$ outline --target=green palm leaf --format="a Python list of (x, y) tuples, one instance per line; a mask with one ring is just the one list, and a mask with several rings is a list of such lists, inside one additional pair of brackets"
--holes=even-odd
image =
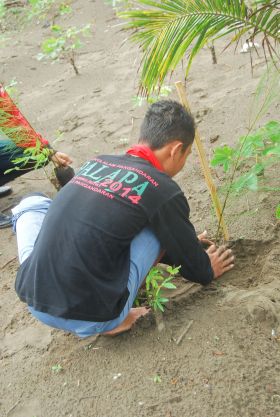
[[(266, 46), (270, 55), (276, 55), (275, 45), (279, 45), (280, 35), (280, 10), (279, 1), (259, 1), (251, 10), (247, 7), (244, 0), (136, 0), (135, 5), (139, 8), (120, 13), (119, 17), (130, 20), (125, 26), (126, 29), (135, 29), (131, 36), (132, 40), (139, 44), (144, 53), (142, 62), (141, 87), (149, 93), (163, 82), (168, 72), (173, 71), (184, 56), (187, 50), (191, 47), (186, 73), (188, 72), (194, 57), (206, 43), (228, 34), (233, 34), (232, 42), (238, 41), (241, 35), (250, 31), (249, 39), (253, 40), (257, 34), (262, 34), (264, 47)], [(143, 5), (148, 6), (148, 9), (138, 9)]]

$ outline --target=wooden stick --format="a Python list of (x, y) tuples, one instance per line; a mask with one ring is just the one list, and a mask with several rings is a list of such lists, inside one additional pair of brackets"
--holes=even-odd
[[(204, 148), (199, 135), (198, 129), (196, 129), (195, 136), (195, 141), (197, 148), (199, 157), (206, 183), (210, 191), (211, 196), (215, 209), (218, 220), (219, 227), (221, 227), (223, 232), (224, 239), (227, 241), (229, 240), (229, 235), (228, 230), (223, 217), (221, 205), (214, 182), (212, 178), (211, 172), (209, 166)], [(175, 83), (176, 88), (182, 105), (186, 108), (187, 111), (190, 111), (190, 109), (184, 87), (181, 81)]]

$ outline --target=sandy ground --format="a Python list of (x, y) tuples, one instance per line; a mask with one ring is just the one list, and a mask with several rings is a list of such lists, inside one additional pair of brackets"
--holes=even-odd
[[(226, 217), (236, 258), (236, 268), (220, 280), (204, 288), (180, 282), (163, 317), (164, 329), (160, 332), (153, 314), (140, 320), (132, 331), (114, 338), (102, 337), (81, 341), (73, 336), (44, 326), (31, 317), (14, 292), (14, 279), (18, 267), (15, 237), (10, 229), (1, 230), (0, 278), (0, 347), (1, 351), (0, 394), (0, 415), (7, 417), (115, 417), (126, 416), (183, 417), (276, 417), (280, 415), (279, 331), (280, 315), (280, 231), (274, 216), (274, 209), (280, 196), (261, 192), (230, 200)], [(112, 8), (101, 1), (78, 0), (73, 3), (75, 15), (64, 17), (59, 23), (79, 26), (93, 22), (93, 35), (76, 61), (81, 74), (77, 77), (68, 63), (44, 63), (36, 61), (40, 40), (49, 33), (43, 22), (10, 34), (10, 43), (1, 48), (0, 81), (8, 84), (12, 77), (18, 81), (19, 102), (20, 108), (36, 129), (53, 142), (59, 131), (65, 133), (55, 147), (72, 155), (75, 169), (85, 160), (99, 153), (123, 152), (127, 144), (136, 142), (138, 128), (146, 107), (133, 108), (132, 97), (137, 93), (137, 73), (140, 57), (137, 47), (124, 42), (128, 34), (121, 32)], [(262, 54), (254, 59), (254, 72), (252, 77), (249, 56), (229, 49), (221, 55), (222, 43), (218, 47), (218, 65), (212, 66), (210, 53), (206, 48), (195, 61), (187, 85), (190, 102), (209, 157), (216, 145), (232, 144), (245, 132), (252, 95), (265, 66)], [(206, 228), (214, 236), (216, 225), (208, 192), (201, 173), (197, 155), (194, 151), (187, 166), (177, 179), (189, 199), (192, 220), (199, 233)], [(0, 210), (8, 212), (25, 192), (41, 190), (54, 196), (53, 189), (42, 170), (25, 175), (13, 182), (13, 195), (0, 199)], [(170, 82), (173, 89), (172, 98), (177, 99), (173, 82), (184, 78), (179, 69)], [(266, 120), (276, 118), (279, 113), (279, 104), (266, 116)], [(218, 185), (222, 177), (220, 173), (214, 178)]]

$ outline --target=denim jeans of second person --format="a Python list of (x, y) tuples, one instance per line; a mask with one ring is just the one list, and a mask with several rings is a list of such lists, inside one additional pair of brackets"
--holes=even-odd
[[(158, 258), (160, 253), (160, 244), (158, 240), (151, 230), (146, 227), (132, 240), (130, 250), (130, 268), (128, 280), (128, 289), (130, 294), (123, 310), (117, 318), (106, 322), (94, 322), (60, 318), (36, 310), (29, 305), (29, 309), (33, 316), (45, 324), (50, 326), (56, 328), (71, 332), (82, 338), (112, 330), (122, 323), (128, 314), (137, 295), (139, 289), (147, 274)], [(32, 195), (25, 198), (12, 210), (14, 227), (17, 237), (19, 260), (21, 264), (31, 253), (45, 217), (52, 200), (43, 195)]]

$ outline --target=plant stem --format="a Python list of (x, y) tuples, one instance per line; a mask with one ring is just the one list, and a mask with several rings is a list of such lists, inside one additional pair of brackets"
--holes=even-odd
[(257, 122), (261, 116), (264, 109), (269, 99), (271, 92), (269, 89), (266, 92), (265, 96), (259, 110), (258, 111), (253, 121), (249, 120), (249, 124), (248, 131), (241, 145), (238, 153), (237, 158), (234, 164), (232, 173), (230, 177), (229, 184), (226, 194), (224, 202), (222, 207), (220, 220), (218, 226), (215, 239), (219, 238), (220, 229), (222, 224), (221, 225), (221, 220), (231, 191), (231, 187), (237, 170), (239, 166), (239, 164), (241, 157), (242, 151), (250, 134), (254, 128)]
[(209, 48), (211, 52), (212, 58), (212, 62), (213, 64), (217, 64), (217, 59), (214, 45), (213, 43)]
[(79, 73), (78, 69), (76, 65), (74, 55), (75, 57), (73, 50), (72, 53), (69, 59), (70, 60), (70, 64), (71, 64), (74, 70), (76, 75), (79, 75)]

